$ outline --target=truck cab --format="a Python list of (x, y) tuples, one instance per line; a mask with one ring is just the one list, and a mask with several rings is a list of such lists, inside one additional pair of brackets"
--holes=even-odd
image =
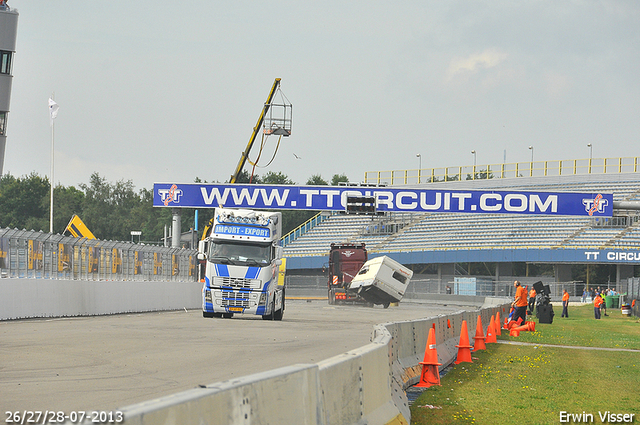
[(358, 273), (360, 269), (367, 260), (368, 256), (366, 248), (364, 243), (332, 243), (330, 248), (329, 259), (328, 294), (328, 298), (329, 304), (369, 304), (356, 293), (349, 293), (347, 289), (352, 280)]
[(285, 307), (284, 271), (283, 250), (280, 244), (282, 224), (281, 213), (240, 209), (216, 208), (212, 224), (208, 229), (209, 235), (204, 235), (199, 244), (199, 259), (205, 262), (202, 295), (203, 317), (223, 317), (230, 318), (237, 313), (257, 315), (266, 320), (282, 320)]

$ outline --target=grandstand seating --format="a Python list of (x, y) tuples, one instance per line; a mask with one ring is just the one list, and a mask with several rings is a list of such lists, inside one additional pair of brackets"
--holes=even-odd
[[(615, 248), (640, 248), (640, 227), (635, 219), (630, 226), (606, 226), (589, 217), (573, 217), (454, 213), (430, 213), (412, 214), (394, 213), (384, 217), (350, 216), (335, 214), (285, 247), (285, 256), (326, 255), (332, 242), (365, 242), (370, 251), (394, 252), (463, 249), (537, 248), (542, 249)], [(606, 175), (591, 176), (591, 181), (577, 178), (521, 178), (430, 184), (420, 185), (425, 188), (474, 189), (488, 188), (512, 190), (585, 192), (590, 193), (613, 193), (615, 201), (630, 200), (640, 200), (640, 176), (634, 175), (618, 181)], [(381, 232), (376, 226), (383, 226), (385, 222), (403, 223), (392, 232)]]

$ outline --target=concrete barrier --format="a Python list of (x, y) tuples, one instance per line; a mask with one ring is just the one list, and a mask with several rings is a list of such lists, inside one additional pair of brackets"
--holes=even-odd
[(169, 396), (143, 403), (124, 409), (125, 424), (198, 424), (202, 423), (219, 424), (287, 424), (314, 425), (320, 423), (325, 423), (318, 402), (319, 387), (318, 382), (318, 366), (314, 364), (303, 364), (273, 370), (182, 392)]
[(0, 282), (0, 320), (46, 317), (66, 317), (169, 310), (197, 308), (201, 306), (201, 292), (202, 284), (198, 282), (134, 281), (94, 281), (2, 278)]
[(410, 424), (410, 411), (405, 390), (419, 380), (429, 329), (435, 325), (438, 356), (442, 369), (455, 360), (462, 320), (467, 320), (470, 340), (475, 336), (477, 319), (480, 315), (485, 333), (491, 316), (499, 311), (503, 317), (509, 306), (508, 300), (500, 299), (477, 311), (465, 311), (419, 320), (381, 324), (373, 327), (371, 343), (365, 346), (314, 364), (297, 365), (214, 384), (123, 408), (126, 423), (140, 425), (163, 423), (201, 423), (254, 424), (287, 423), (320, 425), (339, 424)]
[[(409, 424), (410, 411), (405, 390), (419, 381), (429, 329), (435, 327), (438, 358), (443, 368), (455, 361), (462, 319), (467, 321), (470, 340), (475, 336), (477, 317), (481, 317), (485, 334), (491, 316), (499, 310), (503, 318), (508, 314), (508, 299), (464, 298), (474, 310), (417, 320), (382, 324), (374, 327), (370, 344), (315, 364), (296, 365), (213, 384), (123, 408), (126, 423), (142, 425), (164, 423), (181, 423), (270, 424), (277, 423), (318, 425), (339, 424)], [(39, 317), (60, 317), (199, 308), (201, 304), (201, 283), (195, 282), (86, 281), (33, 279), (0, 279), (0, 320)]]

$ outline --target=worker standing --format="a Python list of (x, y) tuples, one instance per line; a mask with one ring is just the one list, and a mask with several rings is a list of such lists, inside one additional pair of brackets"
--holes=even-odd
[(606, 303), (606, 298), (607, 296), (605, 291), (603, 289), (602, 292), (600, 294), (602, 301), (600, 308), (602, 310), (604, 310), (604, 316), (608, 316), (607, 312)]
[(563, 308), (561, 317), (567, 317), (568, 319), (568, 309), (569, 297), (570, 299), (569, 293), (565, 290), (563, 290), (562, 303)]
[(534, 313), (535, 305), (535, 301), (537, 293), (535, 289), (533, 287), (529, 292), (528, 306), (529, 314), (533, 315)]
[(518, 321), (519, 318), (523, 319), (518, 323), (522, 324), (526, 321), (527, 297), (527, 293), (526, 289), (522, 287), (520, 281), (514, 281), (514, 286), (516, 290), (514, 301), (511, 305), (515, 308), (513, 320)]
[(594, 313), (595, 319), (600, 319), (601, 317), (600, 308), (601, 306), (604, 302), (602, 298), (598, 292), (594, 300)]

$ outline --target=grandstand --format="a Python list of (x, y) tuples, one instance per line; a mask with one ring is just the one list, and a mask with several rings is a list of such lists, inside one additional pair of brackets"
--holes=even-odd
[[(640, 253), (635, 253), (636, 257), (612, 255), (612, 251), (640, 252), (640, 224), (636, 210), (615, 210), (612, 218), (601, 218), (534, 215), (518, 215), (475, 213), (388, 213), (382, 216), (354, 216), (337, 213), (329, 214), (318, 224), (285, 245), (288, 269), (310, 269), (322, 267), (332, 242), (364, 242), (372, 255), (388, 255), (405, 264), (435, 264), (490, 261), (497, 262), (539, 262), (561, 264), (580, 264), (589, 260), (598, 263), (616, 263), (625, 270), (617, 277), (630, 277), (633, 273), (633, 264), (640, 264)], [(403, 187), (445, 190), (514, 190), (540, 192), (613, 193), (614, 202), (640, 200), (640, 173), (635, 172), (605, 173), (600, 174), (541, 176), (483, 179), (389, 186), (395, 188)]]
[[(337, 213), (330, 215), (320, 224), (285, 246), (285, 254), (290, 257), (314, 255), (326, 255), (332, 242), (365, 242), (371, 251), (388, 252), (447, 249), (468, 249), (485, 248), (496, 249), (532, 247), (546, 249), (575, 248), (640, 247), (640, 229), (635, 212), (622, 211), (612, 220), (576, 217), (538, 216), (493, 214), (445, 213), (390, 213), (383, 217), (351, 216)], [(475, 189), (599, 192), (614, 194), (614, 201), (638, 200), (640, 196), (640, 174), (593, 175), (586, 181), (585, 176), (578, 176), (467, 181), (425, 184), (431, 188), (456, 190)]]

